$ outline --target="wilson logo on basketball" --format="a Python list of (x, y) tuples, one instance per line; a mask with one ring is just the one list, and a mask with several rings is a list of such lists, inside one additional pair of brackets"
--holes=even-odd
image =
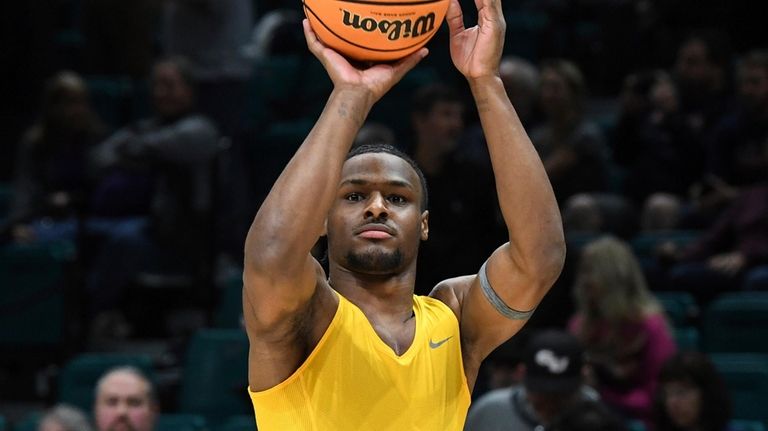
[(419, 17), (414, 20), (410, 19), (404, 20), (379, 20), (369, 17), (364, 18), (352, 12), (342, 9), (343, 15), (343, 25), (364, 31), (369, 33), (378, 31), (387, 35), (388, 40), (395, 41), (404, 38), (414, 38), (430, 32), (434, 29), (436, 17), (434, 13), (430, 13)]

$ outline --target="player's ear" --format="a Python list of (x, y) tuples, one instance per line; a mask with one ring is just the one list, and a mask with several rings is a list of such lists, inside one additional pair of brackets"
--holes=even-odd
[(422, 241), (426, 241), (428, 238), (429, 230), (428, 221), (429, 215), (429, 211), (426, 210), (422, 213), (421, 218), (421, 234), (420, 236)]

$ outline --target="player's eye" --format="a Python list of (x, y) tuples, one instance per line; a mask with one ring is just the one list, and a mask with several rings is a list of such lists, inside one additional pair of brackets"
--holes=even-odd
[(347, 201), (356, 202), (360, 201), (364, 199), (364, 197), (362, 194), (355, 192), (346, 195), (345, 198)]

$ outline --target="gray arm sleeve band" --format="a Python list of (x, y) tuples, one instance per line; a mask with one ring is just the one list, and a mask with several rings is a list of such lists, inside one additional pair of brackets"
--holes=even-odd
[(479, 274), (481, 289), (485, 297), (496, 310), (505, 317), (515, 320), (528, 320), (534, 312), (535, 308), (528, 311), (521, 311), (515, 310), (506, 305), (502, 299), (498, 295), (491, 286), (486, 273), (486, 266), (487, 262), (484, 262), (481, 268)]

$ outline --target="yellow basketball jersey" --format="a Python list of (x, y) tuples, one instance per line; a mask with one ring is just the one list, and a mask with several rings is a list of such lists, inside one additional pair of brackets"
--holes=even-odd
[(440, 301), (429, 297), (414, 296), (416, 331), (412, 346), (401, 356), (397, 356), (392, 349), (381, 340), (361, 310), (339, 294), (339, 306), (329, 327), (314, 350), (296, 372), (280, 384), (261, 392), (249, 392), (253, 403), (259, 431), (338, 431), (385, 430), (461, 431), (471, 399), (463, 368), (458, 321), (449, 307)]

